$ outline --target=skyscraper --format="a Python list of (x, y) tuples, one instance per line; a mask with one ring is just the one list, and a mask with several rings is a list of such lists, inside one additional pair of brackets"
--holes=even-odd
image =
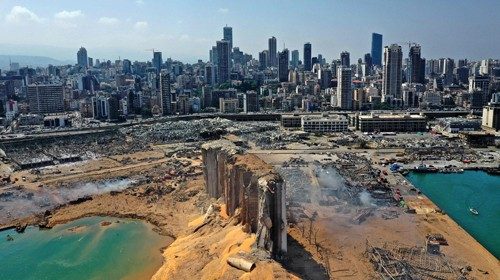
[(216, 77), (215, 68), (212, 63), (207, 63), (205, 67), (205, 83), (212, 86), (215, 85), (216, 81)]
[(311, 71), (312, 69), (312, 48), (311, 43), (308, 42), (304, 44), (304, 51), (303, 56), (304, 70), (307, 71)]
[(294, 68), (298, 67), (299, 61), (299, 51), (297, 50), (293, 50), (291, 53), (291, 66)]
[(352, 81), (352, 77), (351, 68), (343, 66), (339, 66), (337, 70), (337, 96), (338, 104), (341, 109), (349, 110), (352, 109), (352, 84), (351, 86)]
[(451, 85), (453, 82), (454, 75), (453, 74), (455, 66), (454, 60), (451, 58), (446, 58), (445, 60), (444, 58), (443, 69), (443, 84), (446, 86)]
[(371, 52), (371, 56), (373, 60), (373, 65), (381, 66), (382, 62), (382, 35), (377, 33), (372, 33)]
[(269, 58), (268, 52), (269, 51), (265, 50), (259, 53), (259, 69), (261, 70), (265, 70), (268, 66), (268, 56)]
[(157, 71), (157, 73), (160, 73), (163, 62), (162, 57), (162, 53), (157, 51), (156, 51), (154, 52), (153, 53), (153, 57), (152, 61), (153, 67), (155, 67)]
[(425, 63), (423, 66), (421, 55), (421, 49), (420, 45), (414, 45), (410, 47), (409, 53), (408, 82), (411, 83), (419, 83), (423, 84), (425, 75), (424, 71)]
[(390, 103), (395, 99), (402, 99), (402, 91), (401, 87), (402, 83), (402, 47), (396, 44), (392, 44), (391, 46), (386, 46), (384, 49), (384, 60), (383, 73), (382, 96), (382, 101)]
[(87, 50), (83, 47), (82, 47), (78, 50), (77, 55), (77, 63), (78, 65), (86, 68), (87, 66), (88, 68), (88, 61)]
[(162, 115), (170, 115), (171, 113), (171, 103), (170, 82), (170, 75), (166, 71), (162, 71), (160, 74), (160, 103), (161, 107)]
[(209, 52), (210, 58), (210, 62), (215, 65), (217, 65), (218, 61), (217, 52), (217, 47), (215, 46), (213, 46), (211, 50)]
[(123, 65), (122, 69), (124, 74), (131, 74), (132, 72), (132, 64), (130, 60), (126, 59), (123, 60)]
[(289, 65), (289, 53), (288, 49), (285, 48), (282, 52), (279, 53), (278, 76), (280, 82), (284, 82), (288, 81)]
[(340, 54), (341, 60), (341, 65), (345, 67), (350, 67), (350, 53), (346, 51), (345, 51)]
[(274, 36), (268, 39), (268, 49), (269, 53), (268, 66), (277, 66), (277, 41), (275, 37)]
[(230, 52), (229, 45), (229, 41), (223, 40), (221, 40), (216, 42), (217, 52), (218, 61), (217, 68), (217, 75), (218, 83), (221, 84), (229, 81), (229, 72), (230, 58), (229, 56)]
[(373, 59), (370, 53), (368, 53), (364, 55), (365, 73), (365, 75), (371, 75), (371, 73), (373, 65)]
[(229, 48), (230, 52), (232, 52), (233, 46), (233, 32), (232, 27), (230, 27), (226, 25), (223, 29), (223, 39), (229, 42)]

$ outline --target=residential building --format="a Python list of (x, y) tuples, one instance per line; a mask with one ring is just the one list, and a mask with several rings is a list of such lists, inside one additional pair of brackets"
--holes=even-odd
[(87, 50), (83, 47), (82, 47), (78, 50), (77, 55), (77, 64), (82, 67), (87, 68), (88, 66), (88, 59)]
[(338, 105), (341, 109), (348, 110), (352, 109), (352, 78), (351, 74), (352, 74), (351, 68), (342, 66), (339, 66), (337, 70), (337, 101)]
[(160, 74), (160, 107), (162, 116), (169, 115), (172, 113), (171, 103), (172, 99), (171, 96), (170, 75), (168, 72), (164, 71), (163, 70)]
[(278, 63), (277, 54), (277, 40), (274, 36), (268, 39), (268, 49), (269, 55), (268, 62), (268, 66), (271, 66), (276, 67)]
[(278, 53), (279, 58), (278, 71), (278, 77), (280, 82), (286, 82), (288, 81), (289, 67), (289, 53), (288, 49), (284, 49), (283, 51)]
[(29, 85), (27, 88), (27, 95), (28, 101), (30, 108), (30, 113), (41, 114), (46, 114), (64, 112), (64, 103), (63, 99), (64, 89), (62, 84), (42, 84), (40, 85)]
[(386, 46), (384, 49), (384, 63), (383, 70), (382, 93), (382, 101), (393, 105), (393, 100), (396, 99), (402, 100), (402, 58), (402, 51), (401, 46), (394, 44), (390, 46)]

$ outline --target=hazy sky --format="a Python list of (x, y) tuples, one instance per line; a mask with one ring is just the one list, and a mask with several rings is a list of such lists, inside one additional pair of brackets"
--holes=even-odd
[[(222, 36), (222, 27), (226, 24), (233, 27), (234, 45), (256, 56), (259, 51), (267, 48), (267, 39), (271, 36), (277, 37), (279, 50), (285, 44), (288, 49), (299, 49), (302, 58), (303, 42), (312, 42), (313, 55), (322, 54), (329, 60), (339, 57), (339, 53), (344, 50), (351, 51), (351, 62), (370, 51), (371, 32), (383, 33), (385, 44), (413, 41), (422, 44), (423, 57), (432, 58), (444, 57), (480, 59), (485, 58), (500, 58), (500, 0), (306, 0), (253, 0), (249, 1), (187, 0), (27, 0), (0, 0), (0, 54), (18, 54), (50, 56), (57, 59), (76, 60), (76, 51), (81, 46), (87, 47), (89, 57), (113, 59), (124, 58), (145, 60), (151, 58), (151, 48), (162, 50), (164, 58), (169, 57), (186, 61), (207, 60), (209, 48)], [(408, 50), (404, 47), (405, 57)]]

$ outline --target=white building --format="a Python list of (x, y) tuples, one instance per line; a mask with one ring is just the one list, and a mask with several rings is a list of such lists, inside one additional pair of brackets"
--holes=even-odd
[(321, 116), (302, 116), (301, 123), (302, 130), (305, 132), (319, 133), (338, 132), (343, 132), (348, 130), (348, 121), (346, 117), (341, 115), (332, 115), (330, 116), (326, 115)]

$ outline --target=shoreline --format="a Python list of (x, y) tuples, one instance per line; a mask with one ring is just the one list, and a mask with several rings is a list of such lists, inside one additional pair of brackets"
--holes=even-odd
[[(39, 228), (35, 225), (27, 225), (26, 232), (8, 232), (8, 236), (12, 236), (14, 241), (18, 239), (16, 247), (28, 241), (22, 235), (28, 234), (28, 237), (46, 239), (45, 236), (70, 236), (75, 233), (78, 234), (97, 236), (107, 231), (107, 228), (111, 227), (116, 229), (121, 227), (120, 231), (122, 232), (128, 228), (128, 224), (136, 224), (135, 229), (148, 237), (147, 246), (139, 252), (133, 251), (139, 254), (136, 264), (133, 269), (129, 269), (122, 279), (149, 279), (164, 265), (166, 261), (163, 256), (164, 252), (176, 239), (165, 235), (157, 230), (157, 226), (154, 225), (147, 220), (127, 217), (104, 216), (90, 215), (91, 214), (69, 220), (62, 220), (54, 221), (50, 228), (43, 229)], [(122, 258), (113, 248), (123, 250), (123, 246), (103, 241), (107, 243), (106, 247), (113, 249), (109, 252), (105, 253), (111, 257)], [(101, 269), (108, 271), (114, 269), (107, 264), (96, 264), (96, 269)], [(64, 247), (55, 243), (53, 246), (61, 248), (55, 252), (65, 251)], [(41, 253), (36, 247), (34, 250), (27, 250), (35, 254)], [(122, 242), (130, 242), (123, 238), (120, 244), (128, 246)], [(107, 232), (108, 237), (114, 236), (116, 234)], [(146, 263), (142, 262), (145, 260), (154, 260)], [(80, 241), (83, 237), (77, 240)]]
[[(23, 231), (16, 232), (20, 234), (24, 232), (24, 228), (29, 227), (36, 227), (40, 230), (49, 230), (55, 226), (72, 222), (80, 219), (94, 217), (106, 217), (137, 220), (145, 222), (151, 225), (154, 231), (160, 235), (175, 239), (177, 238), (175, 235), (162, 229), (160, 222), (148, 216), (135, 213), (103, 212), (88, 212), (75, 215), (68, 219), (52, 219), (46, 216), (47, 213), (51, 213), (48, 216), (59, 211), (66, 211), (70, 206), (77, 205), (86, 201), (87, 200), (75, 203), (75, 200), (56, 206), (52, 209), (11, 220), (8, 224), (0, 225), (0, 232), (15, 229), (21, 227)], [(123, 191), (111, 193), (105, 193), (97, 195), (96, 196), (114, 195), (131, 189), (134, 187), (129, 187)], [(95, 197), (92, 195), (90, 201)]]
[[(464, 228), (452, 217), (446, 212), (435, 202), (424, 193), (420, 188), (415, 185), (410, 181), (408, 179), (406, 176), (398, 172), (398, 173), (407, 183), (407, 184), (420, 192), (419, 196), (423, 197), (424, 198), (430, 202), (436, 208), (437, 212), (448, 217), (451, 221), (455, 223), (457, 227), (461, 229), (483, 248), (490, 256), (494, 258), (498, 261), (500, 261), (500, 259), (498, 258), (491, 252), (478, 240), (470, 233)], [(464, 169), (468, 171), (484, 172), (491, 176), (495, 176), (500, 177), (500, 174), (494, 174), (487, 172), (487, 168), (475, 168), (471, 169)], [(434, 174), (432, 173), (425, 173), (428, 174)], [(454, 173), (450, 173), (448, 174), (452, 174)]]

